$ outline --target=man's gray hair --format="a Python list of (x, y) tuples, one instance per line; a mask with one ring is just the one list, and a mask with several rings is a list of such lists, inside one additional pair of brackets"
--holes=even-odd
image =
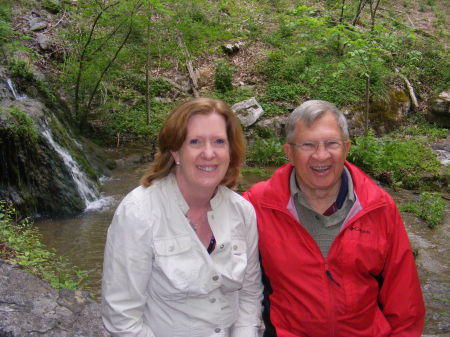
[(348, 125), (346, 118), (342, 112), (337, 109), (334, 105), (326, 101), (318, 100), (308, 100), (303, 103), (291, 112), (287, 120), (286, 129), (286, 136), (287, 142), (291, 142), (295, 135), (295, 129), (297, 121), (302, 121), (309, 127), (319, 118), (327, 112), (332, 112), (335, 116), (337, 120), (339, 126), (346, 140), (349, 138)]

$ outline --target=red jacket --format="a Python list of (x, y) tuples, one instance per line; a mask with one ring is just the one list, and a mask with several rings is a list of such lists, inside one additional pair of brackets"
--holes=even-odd
[(286, 207), (290, 199), (289, 177), (294, 166), (287, 164), (278, 169), (269, 180), (255, 185), (243, 194), (256, 208), (259, 234), (259, 246), (263, 269), (273, 292), (269, 295), (270, 307), (270, 318), (278, 337), (313, 337), (400, 336), (409, 337), (420, 336), (423, 328), (425, 308), (414, 260), (403, 222), (392, 198), (357, 167), (347, 162), (346, 166), (349, 170), (353, 181), (356, 201), (340, 232), (333, 242), (326, 260), (315, 241)]

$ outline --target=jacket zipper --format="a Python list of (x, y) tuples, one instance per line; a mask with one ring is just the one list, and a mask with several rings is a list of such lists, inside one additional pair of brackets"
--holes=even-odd
[(329, 335), (330, 337), (334, 337), (335, 336), (336, 326), (336, 312), (337, 312), (335, 291), (334, 287), (341, 287), (340, 283), (335, 280), (329, 269), (328, 264), (329, 263), (325, 262), (325, 273), (328, 280), (327, 279), (327, 284), (329, 291), (330, 307), (329, 318), (330, 316), (329, 323)]

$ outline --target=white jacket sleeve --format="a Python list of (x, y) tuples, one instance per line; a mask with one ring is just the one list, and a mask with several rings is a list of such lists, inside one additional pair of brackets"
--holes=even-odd
[(105, 327), (114, 337), (156, 337), (150, 327), (144, 324), (143, 318), (147, 297), (147, 286), (152, 270), (151, 229), (151, 220), (149, 214), (138, 208), (133, 201), (126, 197), (118, 207), (108, 231), (104, 257), (102, 288), (102, 316)]
[(258, 248), (258, 235), (256, 223), (256, 215), (252, 206), (246, 216), (245, 222), (247, 231), (246, 235), (247, 253), (248, 255), (247, 266), (243, 285), (239, 292), (239, 312), (238, 319), (233, 326), (231, 333), (231, 337), (258, 337), (262, 329), (262, 322), (261, 318), (262, 308), (263, 288), (261, 278)]

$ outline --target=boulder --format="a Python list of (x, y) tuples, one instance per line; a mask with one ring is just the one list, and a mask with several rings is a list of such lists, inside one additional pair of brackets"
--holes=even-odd
[(442, 127), (450, 128), (450, 89), (446, 89), (448, 90), (442, 92), (431, 100), (429, 104), (429, 110), (428, 117), (429, 121), (437, 124)]
[(48, 50), (50, 46), (50, 41), (49, 37), (45, 34), (41, 33), (38, 33), (36, 39), (40, 48), (45, 51), (46, 50)]
[(256, 127), (261, 129), (264, 130), (270, 130), (273, 136), (274, 135), (278, 137), (283, 138), (286, 136), (285, 131), (285, 124), (286, 126), (288, 116), (274, 116), (274, 117), (263, 119), (265, 120), (259, 120), (255, 125)]
[(250, 126), (254, 124), (264, 112), (264, 111), (260, 104), (256, 101), (255, 97), (250, 98), (250, 99), (239, 102), (235, 104), (231, 107), (232, 110), (241, 122), (244, 127)]
[(239, 52), (240, 51), (242, 46), (244, 46), (244, 43), (242, 42), (238, 42), (236, 43), (231, 44), (233, 43), (226, 44), (222, 46), (223, 51), (228, 55), (233, 55)]
[(57, 291), (46, 282), (0, 259), (0, 312), (0, 336), (17, 337), (27, 336), (32, 337), (44, 336), (49, 337), (73, 337), (77, 336), (90, 337), (107, 337), (111, 335), (104, 329), (100, 312), (100, 304), (90, 298), (87, 293), (81, 291), (65, 290)]

